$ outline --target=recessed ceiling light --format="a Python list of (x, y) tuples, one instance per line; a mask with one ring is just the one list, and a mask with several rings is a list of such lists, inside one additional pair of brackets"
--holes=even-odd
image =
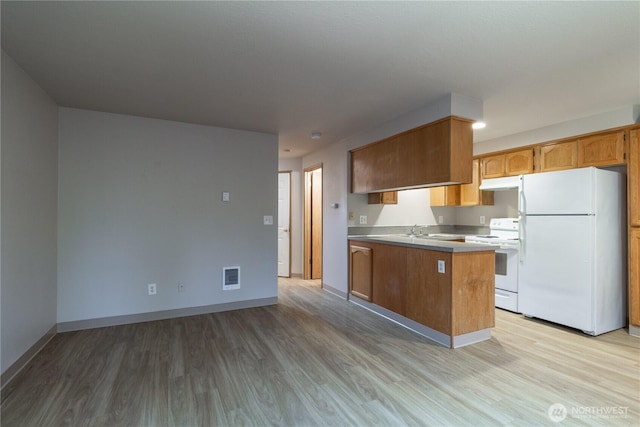
[(320, 139), (321, 135), (321, 133), (319, 132), (312, 132), (311, 134), (311, 138), (314, 139)]
[(486, 127), (486, 123), (481, 121), (477, 121), (472, 124), (472, 128), (475, 129), (482, 129)]

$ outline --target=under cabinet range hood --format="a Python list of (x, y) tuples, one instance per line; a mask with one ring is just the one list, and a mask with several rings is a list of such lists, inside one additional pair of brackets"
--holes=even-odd
[(479, 190), (490, 191), (498, 191), (505, 190), (516, 189), (520, 188), (521, 182), (521, 176), (519, 175), (517, 176), (513, 176), (497, 178), (486, 179), (482, 180)]

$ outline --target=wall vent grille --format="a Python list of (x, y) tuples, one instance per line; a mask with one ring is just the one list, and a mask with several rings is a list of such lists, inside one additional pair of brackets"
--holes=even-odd
[(236, 266), (232, 267), (223, 267), (223, 290), (231, 290), (240, 289), (240, 266)]

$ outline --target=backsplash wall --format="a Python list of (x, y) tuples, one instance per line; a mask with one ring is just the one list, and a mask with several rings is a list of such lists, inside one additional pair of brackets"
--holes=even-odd
[(488, 226), (490, 219), (500, 217), (517, 217), (517, 190), (511, 190), (494, 192), (494, 206), (458, 207), (431, 207), (429, 203), (429, 189), (398, 191), (398, 205), (369, 205), (367, 195), (359, 194), (348, 194), (348, 212), (353, 215), (353, 219), (348, 220), (348, 227), (361, 227), (359, 220), (361, 215), (365, 215), (367, 219), (366, 227), (410, 226), (414, 224), (429, 225), (439, 225), (439, 217), (442, 217), (442, 225), (458, 225), (481, 226), (480, 217), (485, 216), (485, 225)]

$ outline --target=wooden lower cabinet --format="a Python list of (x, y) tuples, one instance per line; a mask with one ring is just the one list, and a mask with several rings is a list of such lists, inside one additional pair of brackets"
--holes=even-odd
[[(495, 290), (494, 286), (495, 262), (494, 251), (482, 252), (448, 253), (416, 249), (408, 249), (407, 257), (408, 265), (421, 266), (417, 268), (408, 268), (407, 275), (408, 290), (407, 309), (407, 317), (447, 335), (456, 336), (495, 326)], [(445, 261), (445, 273), (438, 273), (438, 261)]]
[(404, 316), (406, 311), (407, 291), (406, 283), (407, 257), (407, 248), (402, 246), (377, 244), (373, 246), (374, 253), (373, 258), (373, 281), (372, 302), (375, 304)]
[(372, 285), (372, 264), (373, 260), (372, 253), (372, 248), (368, 247), (354, 245), (350, 245), (350, 264), (349, 262), (350, 270), (349, 277), (350, 293), (367, 301), (371, 301)]
[(349, 245), (350, 268), (349, 275), (349, 284), (350, 294), (400, 314), (404, 316), (406, 303), (406, 247), (366, 242), (351, 241)]
[(420, 266), (420, 268), (408, 268), (407, 275), (408, 292), (410, 296), (407, 302), (406, 317), (419, 323), (427, 325), (431, 328), (448, 335), (451, 334), (451, 268), (446, 269), (444, 274), (439, 274), (437, 270), (437, 260), (443, 260), (446, 266), (451, 266), (452, 254), (418, 249), (409, 249), (407, 255), (407, 265)]
[[(350, 293), (427, 327), (444, 335), (446, 339), (439, 342), (450, 347), (457, 347), (455, 340), (469, 333), (488, 330), (494, 326), (495, 316), (495, 254), (493, 250), (474, 252), (450, 252), (416, 248), (390, 244), (355, 241), (350, 241)], [(445, 273), (438, 273), (438, 261), (444, 262)]]
[(637, 228), (632, 228), (629, 234), (629, 316), (629, 323), (640, 328), (640, 228), (636, 227)]

